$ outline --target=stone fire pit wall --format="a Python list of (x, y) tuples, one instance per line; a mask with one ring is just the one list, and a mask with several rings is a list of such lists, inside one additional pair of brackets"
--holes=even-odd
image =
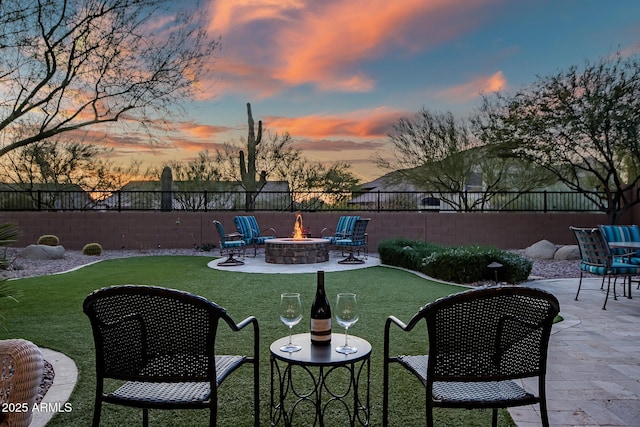
[(311, 264), (329, 261), (328, 241), (324, 239), (315, 239), (311, 238), (300, 240), (295, 240), (290, 237), (285, 239), (270, 239), (265, 242), (265, 262), (275, 264)]

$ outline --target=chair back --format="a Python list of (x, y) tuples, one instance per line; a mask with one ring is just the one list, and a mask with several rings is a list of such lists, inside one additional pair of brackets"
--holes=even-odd
[(260, 237), (260, 231), (255, 216), (234, 216), (234, 222), (238, 232), (242, 234), (245, 241), (249, 242), (253, 239)]
[(216, 376), (215, 343), (217, 328), (220, 318), (232, 326), (232, 321), (224, 309), (202, 297), (177, 290), (148, 286), (125, 285), (105, 288), (95, 291), (84, 300), (83, 311), (90, 318), (96, 349), (96, 371), (99, 378), (112, 378), (125, 380), (174, 382), (193, 381), (215, 381)]
[(422, 308), (411, 323), (422, 317), (426, 320), (429, 338), (429, 360), (427, 377), (432, 381), (495, 381), (545, 375), (548, 342), (553, 321), (559, 310), (559, 303), (552, 294), (537, 289), (514, 286), (485, 288), (463, 292), (442, 298)]
[(224, 229), (224, 228), (221, 222), (217, 220), (214, 220), (213, 222), (216, 228), (219, 238), (220, 247), (223, 247), (226, 242), (226, 235)]
[[(637, 225), (600, 225), (599, 228), (606, 242), (640, 242), (640, 227)], [(622, 256), (627, 254), (628, 250), (623, 248), (609, 248), (610, 252), (613, 256)]]
[(608, 268), (611, 264), (611, 256), (608, 245), (605, 240), (599, 228), (586, 228), (570, 227), (574, 234), (578, 243), (581, 256), (581, 263), (588, 266), (594, 266)]
[(356, 222), (361, 217), (357, 216), (341, 216), (338, 221), (335, 232), (335, 237), (339, 239), (349, 238), (353, 233)]
[(358, 218), (355, 222), (352, 235), (351, 240), (354, 245), (364, 245), (366, 242), (366, 230), (368, 223), (370, 220), (369, 218), (363, 219)]

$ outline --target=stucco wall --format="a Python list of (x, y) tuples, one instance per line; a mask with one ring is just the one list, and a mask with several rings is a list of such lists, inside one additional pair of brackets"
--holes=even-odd
[[(16, 246), (25, 246), (36, 242), (39, 236), (45, 234), (54, 234), (59, 237), (62, 245), (68, 249), (80, 249), (88, 242), (99, 242), (106, 249), (188, 248), (206, 243), (217, 243), (217, 236), (211, 220), (217, 219), (222, 222), (227, 232), (235, 231), (233, 217), (244, 212), (89, 212), (0, 212), (0, 220), (17, 223), (23, 234)], [(425, 240), (443, 244), (476, 244), (491, 245), (506, 249), (524, 248), (540, 240), (545, 239), (557, 244), (575, 244), (574, 238), (568, 227), (572, 225), (581, 226), (594, 226), (608, 221), (603, 214), (481, 213), (357, 212), (351, 212), (371, 219), (367, 229), (370, 251), (375, 251), (378, 243), (382, 240), (393, 237), (402, 237)], [(274, 227), (279, 237), (291, 235), (295, 218), (295, 213), (269, 212), (255, 212), (258, 222), (263, 229)], [(303, 219), (305, 227), (309, 226), (314, 237), (318, 237), (324, 227), (334, 228), (341, 213), (324, 213), (304, 213)]]

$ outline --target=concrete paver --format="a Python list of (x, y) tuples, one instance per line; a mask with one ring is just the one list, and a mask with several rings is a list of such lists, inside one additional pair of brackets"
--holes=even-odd
[[(636, 291), (636, 298), (630, 299), (619, 295), (616, 301), (610, 296), (606, 310), (602, 310), (605, 294), (600, 288), (601, 278), (584, 279), (579, 301), (574, 301), (579, 279), (544, 280), (528, 282), (527, 286), (535, 287), (549, 291), (559, 299), (562, 315), (566, 320), (555, 325), (550, 339), (548, 359), (547, 394), (550, 424), (557, 427), (574, 426), (639, 426), (640, 420), (640, 292)], [(519, 427), (541, 426), (537, 405), (510, 409), (510, 413)]]

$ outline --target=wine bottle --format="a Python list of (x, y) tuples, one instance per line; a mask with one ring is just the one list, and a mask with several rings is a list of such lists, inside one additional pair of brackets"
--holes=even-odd
[(324, 271), (317, 271), (317, 288), (315, 296), (312, 302), (310, 320), (311, 318), (311, 343), (315, 345), (329, 345), (331, 341), (331, 310), (328, 298), (327, 298), (324, 287)]

